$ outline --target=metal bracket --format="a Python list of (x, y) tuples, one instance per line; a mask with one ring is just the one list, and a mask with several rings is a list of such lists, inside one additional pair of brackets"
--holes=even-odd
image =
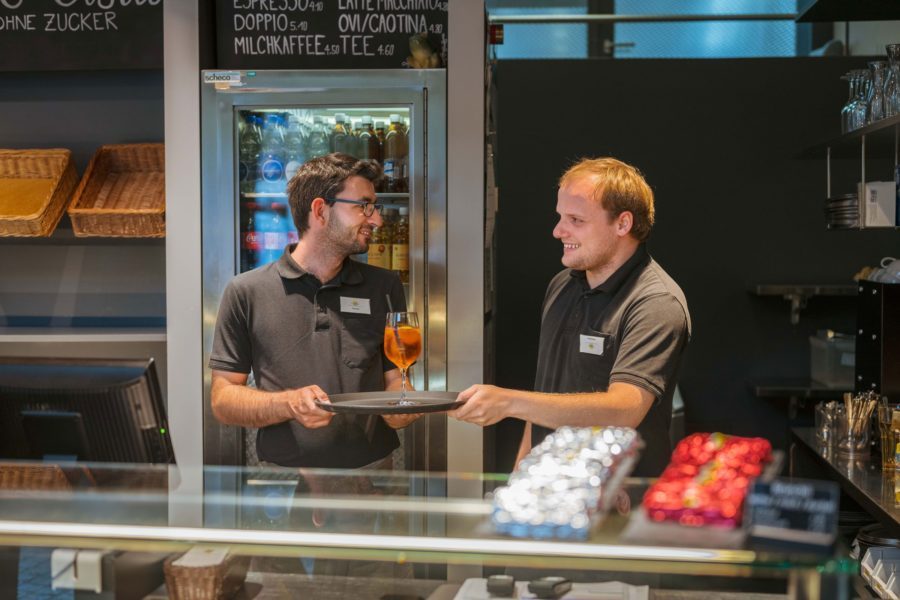
[(806, 308), (809, 296), (799, 293), (789, 293), (784, 295), (785, 299), (790, 301), (791, 306), (790, 309), (790, 321), (793, 326), (799, 323), (799, 314), (802, 309)]

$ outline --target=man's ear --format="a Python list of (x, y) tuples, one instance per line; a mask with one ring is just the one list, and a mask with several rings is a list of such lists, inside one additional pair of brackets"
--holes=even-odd
[(633, 225), (633, 213), (630, 211), (624, 211), (617, 217), (617, 234), (620, 236), (625, 236), (631, 232)]
[(324, 226), (327, 222), (326, 209), (328, 205), (324, 198), (317, 197), (312, 200), (309, 218), (309, 225), (312, 226), (314, 222)]

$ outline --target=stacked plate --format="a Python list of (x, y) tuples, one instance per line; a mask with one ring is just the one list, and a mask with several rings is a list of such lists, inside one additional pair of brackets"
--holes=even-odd
[(829, 229), (835, 229), (858, 228), (860, 225), (860, 218), (858, 197), (856, 193), (852, 193), (830, 198), (826, 201), (825, 212), (826, 224)]

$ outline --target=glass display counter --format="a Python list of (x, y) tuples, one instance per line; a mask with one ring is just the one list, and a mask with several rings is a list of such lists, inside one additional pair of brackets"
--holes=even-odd
[[(0, 598), (21, 596), (26, 560), (65, 561), (57, 549), (77, 549), (96, 557), (116, 573), (126, 572), (111, 562), (127, 555), (155, 556), (158, 581), (140, 597), (167, 597), (160, 575), (173, 558), (194, 548), (216, 549), (245, 561), (246, 586), (256, 586), (252, 597), (265, 598), (276, 589), (289, 594), (313, 593), (312, 597), (366, 597), (455, 598), (463, 580), (508, 572), (519, 582), (559, 574), (577, 582), (621, 581), (649, 587), (658, 599), (665, 590), (700, 590), (717, 598), (714, 591), (787, 593), (802, 598), (839, 597), (855, 580), (856, 564), (839, 551), (825, 555), (764, 553), (739, 547), (716, 547), (717, 536), (698, 531), (678, 542), (642, 544), (627, 541), (622, 533), (641, 513), (640, 502), (650, 480), (627, 478), (612, 510), (592, 528), (587, 541), (519, 539), (495, 535), (491, 522), (491, 492), (506, 482), (505, 475), (453, 474), (272, 468), (204, 467), (204, 495), (182, 492), (184, 473), (174, 466), (5, 463), (0, 466), (0, 548), (0, 571), (17, 575), (0, 583)], [(50, 566), (35, 585), (51, 588)], [(327, 595), (341, 588), (349, 595)], [(310, 586), (325, 586), (320, 592), (310, 592)], [(119, 589), (126, 583), (120, 574)]]

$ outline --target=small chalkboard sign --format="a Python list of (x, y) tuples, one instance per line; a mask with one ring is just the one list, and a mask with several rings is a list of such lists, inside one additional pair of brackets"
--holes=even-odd
[(234, 0), (216, 7), (218, 68), (223, 69), (352, 69), (439, 68), (447, 66), (447, 0)]
[(837, 528), (837, 516), (839, 504), (839, 487), (835, 482), (827, 481), (776, 479), (770, 482), (756, 482), (746, 498), (744, 523), (748, 530), (751, 542), (759, 545), (768, 541), (772, 545), (798, 545), (814, 547), (830, 547), (835, 539)]
[(0, 0), (0, 71), (94, 70), (111, 69), (160, 69), (163, 65), (163, 19), (162, 0)]

